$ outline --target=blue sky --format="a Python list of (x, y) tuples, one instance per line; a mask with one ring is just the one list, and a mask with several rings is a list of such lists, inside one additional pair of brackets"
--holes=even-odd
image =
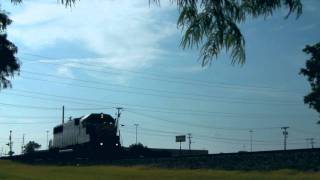
[[(207, 149), (213, 153), (250, 150), (249, 129), (253, 129), (253, 150), (282, 149), (283, 136), (280, 126), (289, 126), (288, 148), (307, 148), (306, 138), (314, 137), (317, 144), (320, 140), (319, 127), (316, 123), (318, 115), (302, 103), (303, 96), (310, 90), (305, 78), (297, 74), (308, 58), (302, 51), (304, 45), (317, 43), (320, 38), (319, 32), (320, 2), (315, 0), (304, 1), (303, 15), (298, 20), (293, 16), (285, 20), (286, 10), (279, 10), (273, 17), (254, 19), (240, 25), (246, 40), (247, 59), (244, 65), (232, 65), (229, 56), (224, 52), (207, 67), (201, 68), (198, 49), (181, 50), (180, 46), (181, 30), (177, 29), (176, 23), (178, 12), (175, 6), (164, 1), (160, 7), (150, 6), (147, 0), (131, 1), (127, 0), (117, 1), (82, 0), (71, 8), (66, 8), (54, 1), (39, 1), (33, 0), (17, 5), (2, 3), (2, 8), (10, 12), (13, 23), (8, 29), (9, 38), (19, 47), (18, 57), (22, 63), (21, 73), (12, 80), (13, 88), (0, 91), (0, 120), (0, 147), (8, 151), (6, 146), (9, 130), (13, 130), (14, 150), (19, 154), (22, 141), (22, 133), (26, 135), (26, 141), (33, 140), (46, 146), (46, 130), (52, 131), (53, 126), (61, 122), (61, 106), (66, 105), (66, 117), (76, 117), (95, 112), (104, 112), (114, 116), (116, 111), (114, 107), (124, 107), (120, 123), (125, 125), (121, 130), (123, 144), (127, 146), (135, 142), (135, 129), (133, 124), (138, 123), (138, 140), (149, 147), (168, 148), (179, 148), (178, 144), (174, 142), (174, 135), (192, 133), (193, 149)], [(183, 143), (183, 148), (187, 148), (187, 143)]]

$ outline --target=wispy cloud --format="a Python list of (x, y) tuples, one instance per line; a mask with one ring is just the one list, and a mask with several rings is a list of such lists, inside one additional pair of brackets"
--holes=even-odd
[(312, 30), (316, 28), (318, 28), (316, 27), (320, 24), (318, 23), (314, 23), (312, 24), (305, 25), (303, 26), (298, 28), (297, 30), (300, 31), (307, 31)]
[(178, 73), (196, 73), (205, 71), (208, 67), (209, 66), (202, 67), (201, 65), (197, 64), (195, 65), (183, 66), (168, 68), (169, 71), (172, 71)]
[[(89, 51), (95, 53), (97, 57), (105, 57), (96, 59), (92, 63), (99, 64), (104, 67), (108, 66), (116, 68), (127, 69), (133, 69), (142, 68), (149, 65), (162, 54), (164, 50), (160, 47), (160, 43), (178, 32), (176, 28), (175, 22), (161, 21), (161, 14), (172, 9), (166, 4), (162, 4), (162, 8), (150, 7), (148, 1), (133, 1), (129, 0), (117, 1), (108, 1), (94, 0), (90, 1), (79, 1), (73, 9), (65, 8), (57, 3), (39, 2), (25, 2), (17, 13), (12, 16), (14, 23), (10, 30), (10, 34), (11, 38), (31, 51), (36, 52), (40, 52), (49, 48), (53, 50), (61, 43), (66, 42), (84, 46)], [(60, 68), (58, 73), (67, 73), (71, 75), (67, 65)], [(86, 61), (89, 59), (77, 59)], [(70, 61), (63, 61), (68, 64)]]

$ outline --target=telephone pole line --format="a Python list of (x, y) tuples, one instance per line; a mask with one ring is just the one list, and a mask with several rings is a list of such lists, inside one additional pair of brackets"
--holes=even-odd
[(136, 145), (138, 143), (137, 138), (137, 132), (139, 124), (138, 125), (137, 123), (133, 125), (136, 127)]
[(287, 126), (285, 127), (281, 127), (282, 130), (283, 128), (284, 142), (284, 150), (288, 149), (287, 148), (287, 140), (288, 134), (287, 129), (290, 127)]

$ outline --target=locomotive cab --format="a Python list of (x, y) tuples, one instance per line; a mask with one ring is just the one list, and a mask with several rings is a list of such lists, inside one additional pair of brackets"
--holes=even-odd
[(111, 149), (115, 147), (120, 146), (119, 141), (119, 136), (117, 136), (117, 127), (116, 120), (112, 117), (110, 115), (101, 113), (102, 114), (91, 114), (82, 120), (84, 121), (80, 122), (82, 123), (85, 128), (86, 126), (86, 133), (89, 134), (90, 138), (90, 143), (97, 149)]

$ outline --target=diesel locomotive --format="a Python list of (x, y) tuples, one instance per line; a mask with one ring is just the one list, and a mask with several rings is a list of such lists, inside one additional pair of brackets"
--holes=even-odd
[(94, 153), (97, 152), (115, 152), (121, 147), (118, 129), (118, 124), (117, 119), (115, 119), (111, 116), (107, 114), (101, 113), (92, 113), (78, 118), (69, 119), (69, 121), (56, 126), (53, 130), (53, 139), (52, 143), (50, 147), (51, 150), (62, 150), (71, 149), (75, 151), (90, 152)]

